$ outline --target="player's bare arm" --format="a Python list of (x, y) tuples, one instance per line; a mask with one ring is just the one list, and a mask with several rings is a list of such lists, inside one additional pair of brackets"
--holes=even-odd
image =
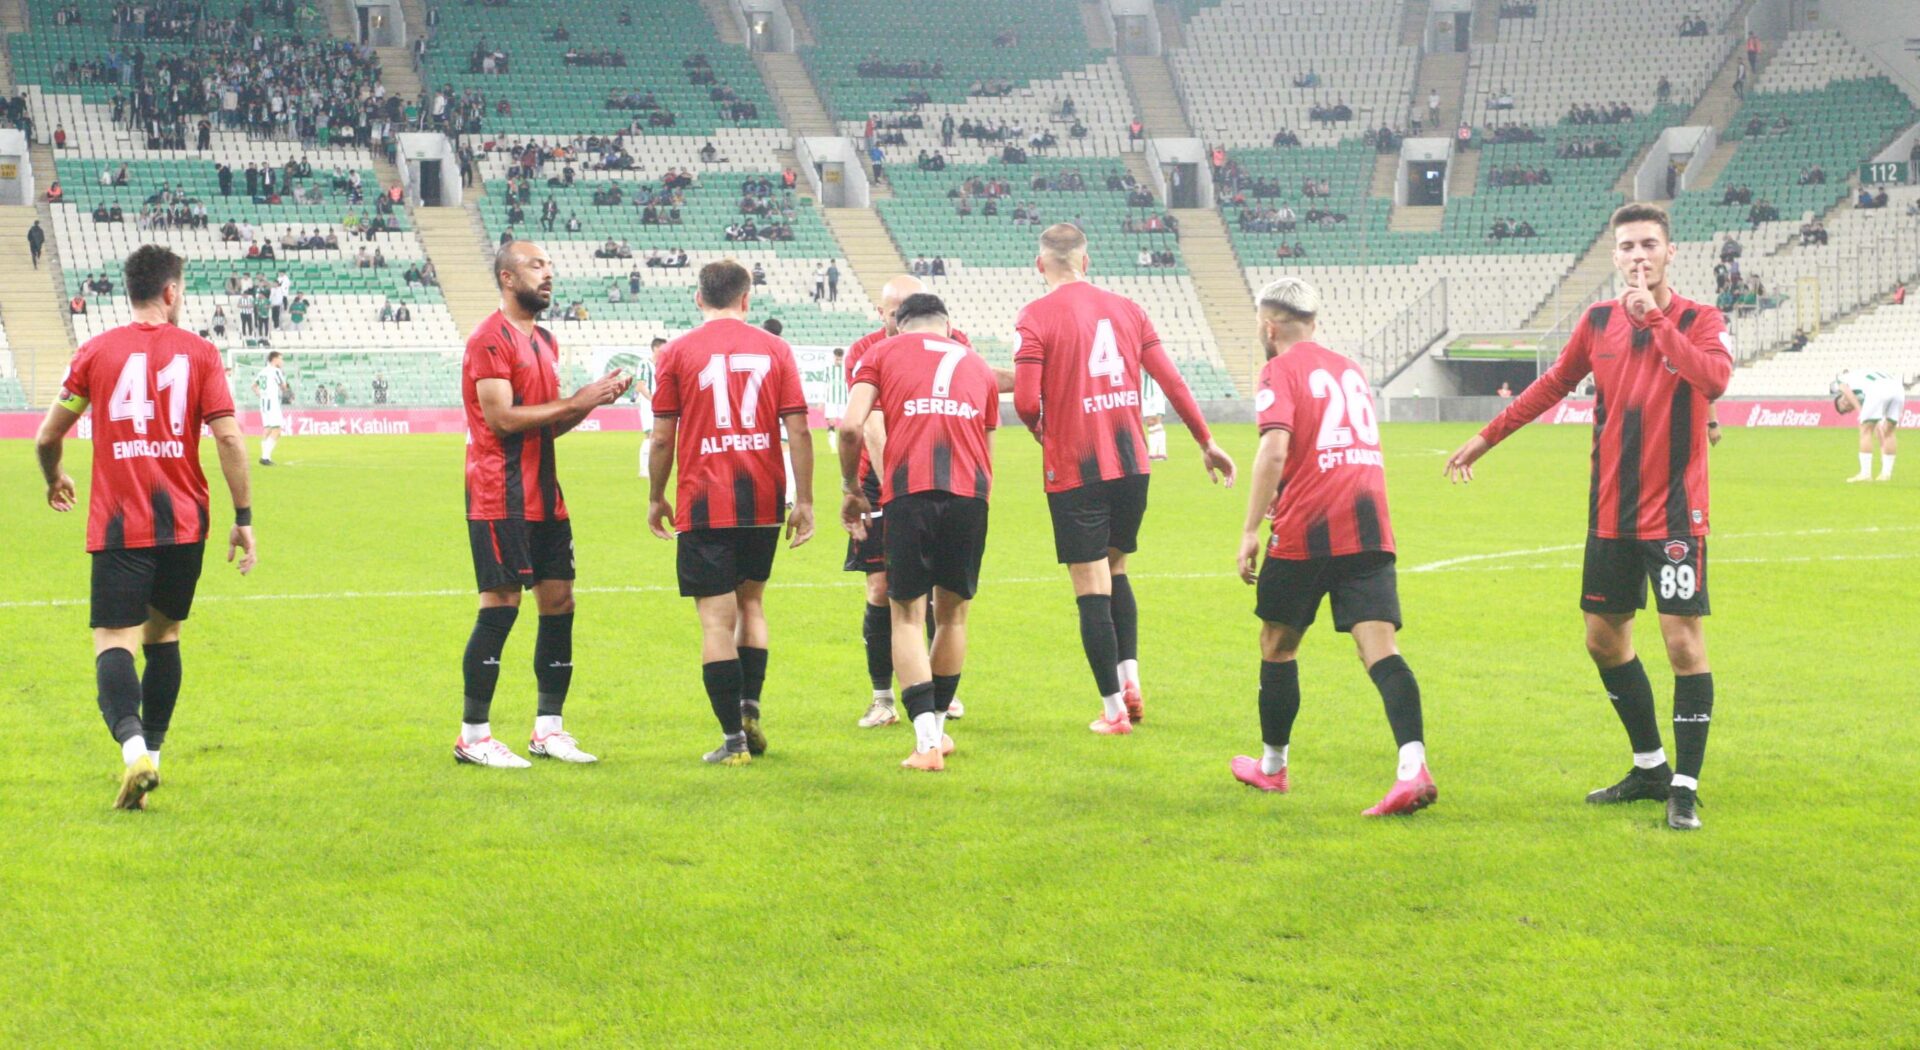
[(225, 416), (209, 422), (208, 426), (215, 440), (220, 464), (235, 510), (235, 524), (230, 528), (227, 561), (235, 564), (242, 576), (248, 574), (257, 563), (257, 549), (251, 522), (252, 505), (247, 451), (240, 425), (234, 416)]
[(786, 414), (782, 421), (787, 431), (796, 490), (793, 494), (793, 505), (786, 524), (786, 533), (790, 547), (797, 548), (811, 539), (814, 531), (813, 498), (812, 486), (814, 450), (813, 438), (805, 411)]
[(631, 381), (617, 368), (599, 379), (584, 385), (571, 396), (534, 406), (514, 406), (511, 381), (500, 378), (479, 379), (474, 386), (487, 425), (500, 437), (551, 426), (563, 433), (578, 425), (596, 408), (611, 403), (624, 393)]
[(1236, 567), (1240, 577), (1247, 584), (1257, 583), (1259, 570), (1260, 529), (1280, 484), (1289, 450), (1291, 435), (1286, 429), (1273, 428), (1263, 432), (1253, 463), (1247, 511), (1236, 560)]
[(1038, 359), (1016, 363), (1015, 372), (1014, 403), (1016, 414), (1037, 440), (1044, 439), (1044, 409), (1041, 392), (1044, 366)]
[(656, 417), (649, 458), (650, 476), (647, 520), (650, 529), (655, 536), (664, 540), (673, 538), (674, 509), (667, 497), (667, 485), (674, 466), (678, 418), (670, 416)]
[[(872, 508), (861, 489), (858, 476), (861, 440), (871, 431), (869, 425), (878, 414), (872, 412), (877, 396), (877, 389), (872, 383), (859, 383), (852, 386), (847, 407), (839, 428), (840, 441), (838, 446), (843, 493), (841, 524), (854, 538), (864, 540)], [(869, 443), (869, 453), (876, 471), (880, 469), (880, 453)]]
[(64, 439), (80, 418), (80, 410), (58, 403), (50, 407), (36, 437), (36, 453), (47, 487), (47, 503), (53, 510), (63, 513), (71, 511), (77, 504), (74, 480), (63, 472), (62, 465)]
[(1012, 393), (1015, 388), (1015, 369), (993, 366), (991, 370), (995, 377), (998, 392), (1002, 394)]

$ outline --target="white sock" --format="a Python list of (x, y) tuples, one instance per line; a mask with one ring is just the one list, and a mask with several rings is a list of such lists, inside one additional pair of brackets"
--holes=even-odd
[(490, 723), (463, 723), (461, 733), (463, 741), (470, 744), (476, 743), (491, 736)]
[(1633, 754), (1633, 763), (1636, 769), (1653, 769), (1666, 763), (1667, 759), (1663, 747), (1650, 752)]
[(149, 750), (147, 754), (157, 771), (161, 758), (161, 753), (157, 750)]
[(1697, 778), (1676, 774), (1671, 778), (1671, 786), (1678, 788), (1685, 788), (1697, 791), (1698, 785)]
[(1426, 760), (1424, 745), (1423, 741), (1414, 741), (1401, 746), (1399, 751), (1397, 779), (1406, 780), (1415, 777)]
[(1884, 480), (1891, 478), (1893, 471), (1895, 457), (1892, 455), (1883, 455), (1881, 461), (1881, 467), (1880, 478)]
[(131, 766), (141, 757), (146, 755), (148, 750), (143, 736), (136, 734), (122, 743), (123, 760), (125, 764)]
[(879, 703), (883, 703), (890, 707), (894, 704), (894, 694), (890, 687), (873, 690), (873, 702)]
[(1860, 466), (1860, 475), (1865, 476), (1870, 475), (1872, 467), (1873, 455), (1871, 452), (1863, 452), (1859, 454)]
[(1138, 685), (1140, 681), (1137, 658), (1132, 660), (1121, 660), (1118, 665), (1119, 675), (1123, 685), (1127, 684)]
[(261, 448), (261, 457), (267, 459), (271, 459), (274, 448), (277, 442), (277, 438), (267, 438), (263, 440)]
[(1283, 746), (1276, 748), (1269, 745), (1263, 745), (1263, 756), (1260, 762), (1261, 773), (1272, 776), (1287, 767), (1289, 746)]
[(650, 463), (651, 437), (645, 437), (641, 444), (639, 454), (639, 477), (644, 478), (650, 477)]
[(935, 712), (927, 712), (914, 716), (912, 721), (916, 739), (916, 750), (922, 752), (936, 749), (939, 745), (940, 732)]
[(1103, 697), (1102, 701), (1105, 716), (1108, 721), (1116, 721), (1126, 716), (1126, 710), (1123, 699), (1123, 694), (1117, 693), (1110, 696)]
[(562, 730), (562, 716), (557, 715), (551, 716), (540, 715), (536, 717), (534, 732), (536, 736), (543, 737)]
[(934, 736), (934, 741), (937, 746), (946, 733), (945, 727), (948, 715), (944, 712), (935, 711), (935, 716), (936, 726)]

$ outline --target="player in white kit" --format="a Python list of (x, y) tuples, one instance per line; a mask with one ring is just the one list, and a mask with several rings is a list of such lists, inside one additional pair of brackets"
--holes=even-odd
[(259, 461), (261, 465), (273, 465), (273, 452), (285, 422), (284, 414), (289, 392), (284, 370), (281, 365), (282, 355), (277, 351), (270, 351), (267, 363), (255, 376), (253, 387), (261, 415), (263, 434)]
[(1847, 481), (1862, 482), (1874, 480), (1871, 470), (1876, 438), (1881, 455), (1880, 481), (1891, 481), (1897, 447), (1896, 431), (1904, 410), (1905, 386), (1895, 374), (1875, 370), (1855, 369), (1841, 373), (1832, 386), (1835, 408), (1843, 414), (1859, 410), (1859, 472)]
[(1150, 460), (1165, 460), (1169, 457), (1164, 419), (1167, 409), (1167, 399), (1159, 384), (1144, 372), (1141, 379), (1141, 411), (1147, 449)]
[(643, 437), (639, 450), (638, 477), (650, 478), (649, 464), (654, 417), (651, 404), (655, 374), (655, 358), (668, 340), (656, 336), (652, 341), (648, 353), (640, 356), (633, 368), (632, 390), (639, 413), (640, 425)]

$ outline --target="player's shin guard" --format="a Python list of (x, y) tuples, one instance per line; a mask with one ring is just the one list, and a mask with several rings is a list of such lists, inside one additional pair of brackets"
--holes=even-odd
[(129, 740), (143, 735), (140, 711), (142, 692), (132, 652), (122, 648), (110, 648), (96, 656), (97, 701), (103, 717), (117, 743), (125, 744)]
[(1602, 668), (1599, 673), (1611, 701), (1628, 734), (1633, 752), (1638, 755), (1661, 751), (1662, 746), (1650, 682), (1639, 659), (1635, 658), (1614, 668)]
[(1376, 662), (1368, 672), (1381, 695), (1386, 714), (1398, 745), (1404, 746), (1410, 743), (1423, 742), (1423, 718), (1418, 684), (1402, 655), (1394, 654)]
[(1113, 614), (1112, 600), (1109, 595), (1090, 594), (1078, 597), (1079, 621), (1083, 648), (1102, 698), (1117, 696), (1121, 690), (1118, 672), (1118, 645)]
[(537, 685), (537, 716), (562, 716), (573, 670), (572, 639), (574, 613), (567, 613), (539, 616), (534, 654), (535, 674)]
[(1709, 732), (1714, 698), (1713, 680), (1710, 672), (1692, 675), (1675, 675), (1673, 725), (1676, 750), (1674, 772), (1676, 781), (1683, 776), (1697, 783), (1702, 766)]
[(946, 714), (957, 694), (961, 675), (943, 675), (935, 674), (932, 680), (933, 692), (933, 708), (937, 713)]
[(176, 704), (182, 680), (182, 666), (178, 642), (144, 645), (145, 666), (141, 681), (141, 720), (147, 748), (154, 752), (161, 751)]
[(740, 662), (738, 658), (707, 663), (703, 665), (703, 679), (712, 709), (725, 734), (732, 737), (742, 733), (741, 697), (743, 676)]
[(876, 606), (866, 605), (862, 632), (866, 648), (867, 662), (872, 688), (877, 692), (891, 690), (893, 668), (891, 650), (891, 616), (889, 607), (885, 605)]
[(1260, 668), (1259, 709), (1263, 744), (1273, 748), (1289, 747), (1291, 730), (1300, 708), (1300, 695), (1297, 661), (1276, 662), (1263, 660)]
[(499, 675), (499, 660), (509, 633), (517, 617), (518, 608), (510, 606), (495, 606), (480, 609), (463, 658), (464, 702), (463, 722), (469, 725), (478, 725), (490, 721), (490, 707)]
[(1138, 614), (1136, 601), (1127, 573), (1113, 575), (1111, 579), (1111, 612), (1116, 637), (1118, 661), (1123, 663), (1138, 660)]
[(757, 705), (761, 701), (768, 659), (768, 650), (764, 648), (740, 646), (738, 651), (742, 677), (741, 698), (743, 702)]

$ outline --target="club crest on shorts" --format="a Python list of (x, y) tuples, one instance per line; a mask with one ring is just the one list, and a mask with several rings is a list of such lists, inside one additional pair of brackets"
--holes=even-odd
[(1679, 564), (1685, 560), (1689, 552), (1689, 546), (1685, 541), (1674, 540), (1666, 543), (1664, 547), (1664, 552), (1669, 561), (1675, 564)]

